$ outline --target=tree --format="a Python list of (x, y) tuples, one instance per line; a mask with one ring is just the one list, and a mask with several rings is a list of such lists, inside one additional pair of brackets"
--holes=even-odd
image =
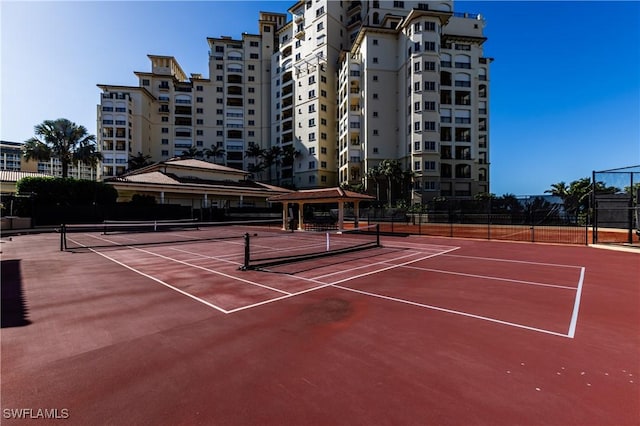
[(68, 177), (69, 165), (77, 163), (81, 163), (92, 166), (96, 166), (102, 158), (101, 153), (97, 151), (95, 135), (91, 135), (84, 126), (78, 125), (67, 119), (61, 118), (56, 120), (46, 120), (34, 127), (35, 136), (25, 141), (23, 148), (23, 155), (26, 160), (47, 161), (53, 158), (58, 159), (62, 166), (62, 177)]
[(569, 214), (577, 216), (580, 213), (586, 212), (589, 208), (590, 197), (592, 190), (591, 178), (587, 177), (572, 181), (568, 186), (564, 181), (551, 185), (551, 190), (546, 190), (545, 193), (549, 193), (562, 199), (565, 211)]
[[(282, 154), (282, 150), (280, 146), (273, 146), (262, 153), (262, 158), (264, 162), (266, 168), (270, 169), (271, 166), (274, 165), (276, 166), (276, 174), (278, 174), (278, 166), (280, 165), (281, 161)], [(279, 183), (279, 178), (278, 181)]]
[(142, 152), (138, 152), (136, 156), (130, 155), (128, 161), (128, 170), (130, 171), (137, 170), (152, 164), (151, 157), (150, 155), (143, 154)]
[(249, 146), (245, 152), (245, 157), (256, 158), (258, 158), (262, 157), (265, 151), (257, 145), (253, 144)]
[(374, 183), (376, 188), (376, 200), (380, 202), (379, 186), (380, 180), (382, 176), (381, 172), (380, 167), (376, 165), (370, 168), (366, 171), (365, 176), (369, 179), (373, 180)]
[(262, 172), (267, 168), (263, 162), (257, 162), (259, 163), (251, 164), (249, 165), (248, 170), (251, 173), (257, 175), (259, 181), (260, 179), (261, 181), (261, 176)]
[(223, 157), (225, 156), (226, 150), (220, 146), (216, 145), (211, 145), (211, 148), (209, 148), (205, 149), (204, 154), (207, 158), (214, 157), (214, 163), (216, 163), (216, 158)]
[(293, 145), (286, 145), (282, 150), (282, 165), (286, 167), (289, 167), (293, 165), (294, 159), (300, 156), (301, 155), (300, 151), (295, 149)]
[(181, 159), (193, 159), (198, 157), (202, 157), (203, 155), (202, 151), (198, 150), (196, 147), (192, 146), (187, 149), (188, 150), (183, 150), (182, 154), (180, 156)]
[(390, 207), (392, 203), (392, 188), (393, 182), (397, 181), (401, 178), (402, 174), (402, 169), (399, 162), (395, 160), (386, 159), (381, 162), (379, 166), (381, 174), (387, 178), (387, 201)]

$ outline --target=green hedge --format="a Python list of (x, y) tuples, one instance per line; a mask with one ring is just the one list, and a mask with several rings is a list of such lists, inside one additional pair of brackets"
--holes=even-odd
[(80, 180), (72, 178), (57, 178), (25, 177), (17, 182), (16, 186), (18, 195), (28, 195), (33, 194), (33, 201), (38, 205), (93, 205), (94, 203), (98, 205), (109, 205), (115, 203), (118, 195), (116, 189), (110, 185), (99, 182), (87, 180)]

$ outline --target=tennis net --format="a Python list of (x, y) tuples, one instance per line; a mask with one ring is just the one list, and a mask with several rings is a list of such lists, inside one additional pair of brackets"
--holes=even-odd
[(380, 247), (380, 238), (379, 225), (375, 224), (363, 227), (326, 232), (320, 232), (310, 231), (282, 233), (278, 235), (256, 235), (244, 234), (245, 248), (243, 270), (256, 269), (261, 269), (271, 266), (303, 261), (327, 256)]
[(119, 222), (107, 221), (96, 224), (63, 224), (60, 229), (60, 249), (64, 250), (129, 246), (154, 245), (185, 243), (224, 239), (242, 239), (245, 233), (274, 232), (282, 228), (282, 220), (276, 219), (274, 220), (235, 221), (209, 222), (187, 221), (182, 220), (174, 221), (131, 221)]

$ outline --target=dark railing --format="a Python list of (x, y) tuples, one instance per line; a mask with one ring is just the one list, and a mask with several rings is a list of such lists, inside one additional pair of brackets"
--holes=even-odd
[(578, 244), (585, 245), (589, 243), (589, 227), (584, 224), (579, 224), (569, 216), (539, 217), (524, 215), (492, 214), (468, 214), (447, 211), (418, 214), (397, 213), (393, 215), (381, 215), (366, 213), (360, 216), (360, 223), (366, 221), (368, 225), (376, 223), (380, 223), (380, 232), (384, 234), (401, 235), (422, 235), (448, 237), (473, 238), (492, 240), (517, 241), (570, 244)]

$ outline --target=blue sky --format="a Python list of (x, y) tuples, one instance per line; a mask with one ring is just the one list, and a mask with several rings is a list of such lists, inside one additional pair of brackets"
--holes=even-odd
[[(500, 195), (510, 193), (520, 195), (541, 194), (554, 183), (590, 176), (592, 171), (640, 164), (640, 2), (632, 2), (456, 1), (455, 11), (481, 13), (487, 21), (485, 55), (495, 59), (491, 67), (490, 130), (491, 192)], [(137, 85), (133, 71), (150, 71), (147, 54), (173, 55), (187, 73), (201, 73), (208, 77), (207, 38), (228, 35), (239, 39), (242, 32), (256, 33), (259, 10), (284, 12), (294, 1), (106, 2), (14, 2), (2, 0), (0, 4), (1, 68), (0, 139), (12, 141), (24, 141), (33, 135), (33, 126), (46, 119), (67, 118), (87, 127), (92, 134), (96, 134), (96, 106), (99, 100), (98, 83)]]

